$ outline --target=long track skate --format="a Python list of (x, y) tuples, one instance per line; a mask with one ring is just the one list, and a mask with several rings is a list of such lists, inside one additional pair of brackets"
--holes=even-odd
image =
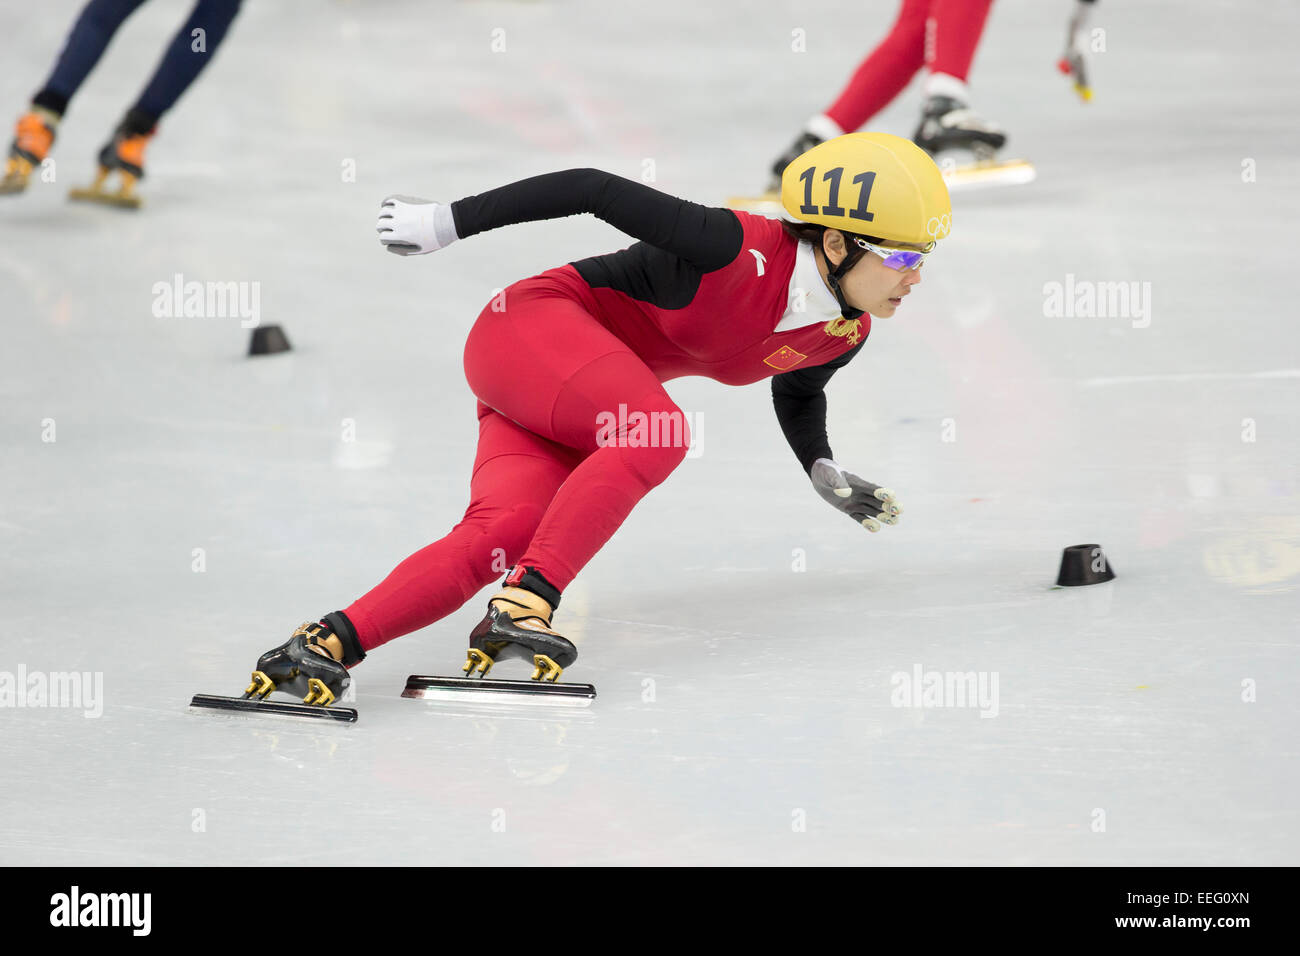
[(264, 672), (254, 670), (249, 686), (241, 697), (228, 697), (213, 695), (197, 694), (191, 699), (190, 707), (199, 710), (213, 710), (245, 715), (322, 719), (341, 723), (356, 723), (359, 713), (353, 708), (328, 706), (335, 698), (319, 680), (313, 679), (307, 701), (300, 703), (267, 699), (276, 686)]
[[(154, 134), (150, 124), (136, 116), (133, 110), (115, 131), (111, 139), (100, 151), (96, 176), (90, 187), (72, 188), (69, 193), (69, 199), (134, 210), (141, 207), (142, 199), (135, 191), (136, 185), (144, 176), (144, 156), (147, 145)], [(110, 179), (116, 175), (116, 188), (110, 188)]]
[(1034, 180), (1036, 172), (1032, 164), (1023, 159), (1001, 159), (998, 154), (1007, 141), (1007, 134), (996, 124), (988, 121), (962, 101), (946, 95), (934, 95), (927, 99), (920, 122), (912, 137), (917, 145), (929, 152), (942, 173), (950, 193), (981, 187), (1024, 184)]
[[(90, 187), (75, 187), (69, 190), (68, 197), (72, 201), (90, 202), (111, 207), (135, 210), (141, 208), (144, 199), (134, 192), (139, 178), (128, 171), (120, 169), (116, 170), (100, 166)], [(118, 176), (115, 188), (110, 188), (109, 179), (115, 172)]]
[(530, 680), (486, 678), (495, 660), (484, 651), (471, 647), (462, 670), (466, 676), (454, 677), (410, 675), (402, 694), (404, 698), (574, 706), (587, 707), (596, 699), (596, 690), (593, 684), (557, 682), (562, 670), (548, 655), (534, 654), (534, 673)]
[[(353, 723), (358, 720), (356, 709), (331, 706), (339, 695), (344, 695), (352, 683), (343, 664), (311, 649), (331, 634), (331, 627), (323, 622), (307, 622), (300, 626), (286, 643), (261, 656), (243, 695), (237, 698), (195, 694), (190, 708), (216, 710), (247, 715), (303, 717)], [(303, 695), (302, 704), (269, 700), (270, 693), (277, 691)]]
[(197, 694), (191, 699), (190, 708), (212, 710), (235, 714), (300, 718), (313, 718), (345, 723), (356, 723), (359, 714), (355, 709), (266, 700), (247, 697), (225, 697), (213, 695)]
[[(558, 601), (558, 592), (552, 592), (550, 603), (530, 590), (513, 586), (513, 582), (526, 579), (543, 591), (550, 587), (531, 569), (516, 569), (506, 581), (507, 587), (496, 594), (489, 604), (486, 616), (472, 631), (462, 677), (411, 675), (401, 696), (409, 698), (468, 700), (589, 706), (597, 694), (593, 685), (557, 682), (563, 671), (577, 660), (578, 652), (574, 644), (551, 628), (551, 614)], [(503, 680), (486, 678), (496, 661), (518, 658), (531, 662), (534, 668), (530, 680)]]

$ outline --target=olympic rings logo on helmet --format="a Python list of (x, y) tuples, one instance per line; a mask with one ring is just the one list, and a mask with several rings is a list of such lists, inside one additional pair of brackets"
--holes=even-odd
[(951, 221), (950, 214), (946, 213), (940, 216), (932, 216), (927, 223), (926, 230), (928, 235), (933, 239), (941, 238), (948, 235), (950, 231)]

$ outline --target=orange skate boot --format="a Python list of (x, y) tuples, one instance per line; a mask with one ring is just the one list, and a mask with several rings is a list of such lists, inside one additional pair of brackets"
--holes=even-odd
[(42, 107), (33, 106), (17, 122), (14, 136), (6, 162), (3, 176), (0, 180), (0, 194), (10, 194), (22, 192), (26, 189), (31, 173), (45, 160), (53, 143), (60, 118), (58, 114)]

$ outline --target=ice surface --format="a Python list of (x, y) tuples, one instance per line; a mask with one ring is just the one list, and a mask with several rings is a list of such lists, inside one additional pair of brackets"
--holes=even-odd
[[(66, 189), (89, 178), (95, 149), (138, 92), (189, 2), (155, 0), (129, 20), (73, 105), (56, 144), (56, 179), (0, 203), (0, 671), (101, 673), (102, 716), (70, 708), (0, 708), (0, 862), (13, 864), (712, 863), (1297, 864), (1297, 626), (1300, 532), (1295, 272), (1288, 240), (1300, 206), (1293, 4), (1103, 0), (1094, 19), (1107, 48), (1092, 59), (1096, 101), (1082, 106), (1054, 69), (1070, 5), (1021, 0), (996, 4), (972, 76), (977, 106), (1009, 128), (1009, 150), (1038, 164), (1033, 185), (959, 196), (952, 233), (911, 299), (830, 387), (830, 441), (844, 465), (899, 492), (903, 523), (870, 536), (824, 506), (783, 444), (764, 384), (736, 390), (697, 378), (669, 384), (680, 405), (702, 419), (700, 452), (650, 496), (566, 594), (559, 621), (582, 649), (569, 677), (598, 686), (596, 705), (574, 716), (400, 699), (408, 673), (455, 673), (483, 600), (378, 651), (356, 671), (358, 725), (325, 727), (188, 714), (192, 693), (238, 693), (255, 658), (305, 619), (345, 605), (461, 516), (476, 433), (473, 400), (460, 372), (463, 335), (495, 289), (550, 266), (627, 244), (610, 226), (580, 219), (503, 229), (413, 261), (381, 253), (372, 228), (379, 199), (393, 191), (450, 200), (541, 171), (592, 164), (707, 203), (762, 186), (767, 166), (887, 28), (891, 3), (498, 2), (247, 3), (213, 66), (162, 124), (139, 214), (67, 204)], [(153, 285), (186, 280), (259, 282), (261, 322), (286, 328), (293, 353), (250, 361), (238, 318), (155, 318)], [(0, 102), (15, 115), (43, 77), (80, 3), (5, 6)], [(915, 669), (997, 675), (998, 709), (894, 707), (895, 677)], [(1052, 282), (1149, 282), (1149, 318), (1045, 316)], [(1050, 590), (1061, 548), (1094, 540), (1104, 546), (1120, 576), (1099, 588)], [(873, 126), (909, 136), (920, 100), (915, 83)], [(335, 808), (337, 843), (322, 841), (316, 801)]]

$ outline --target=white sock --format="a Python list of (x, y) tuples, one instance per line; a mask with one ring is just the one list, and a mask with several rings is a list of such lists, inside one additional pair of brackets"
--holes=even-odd
[(805, 127), (805, 131), (820, 138), (824, 141), (844, 135), (845, 131), (832, 119), (824, 114), (818, 114), (810, 119)]
[(940, 72), (932, 72), (926, 79), (924, 85), (924, 92), (927, 97), (942, 96), (949, 97), (958, 101), (963, 104), (969, 103), (969, 91), (965, 82), (952, 75)]

